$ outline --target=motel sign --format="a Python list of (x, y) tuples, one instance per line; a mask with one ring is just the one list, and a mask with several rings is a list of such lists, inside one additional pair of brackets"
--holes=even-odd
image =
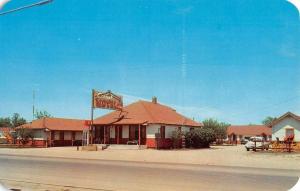
[(123, 106), (122, 96), (117, 95), (112, 93), (111, 91), (103, 92), (98, 91), (94, 90), (93, 91), (93, 108), (111, 109), (114, 110), (120, 110)]

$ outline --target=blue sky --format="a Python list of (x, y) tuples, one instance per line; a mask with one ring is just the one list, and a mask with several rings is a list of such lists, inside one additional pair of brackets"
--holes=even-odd
[[(77, 0), (56, 0), (51, 4), (22, 11), (0, 17), (0, 116), (11, 116), (15, 111), (30, 120), (32, 115), (32, 90), (36, 89), (36, 107), (40, 110), (46, 110), (54, 116), (70, 118), (90, 118), (91, 89), (110, 90), (123, 95), (125, 104), (141, 99), (149, 100), (153, 96), (157, 96), (159, 102), (172, 106), (180, 112), (197, 120), (212, 117), (234, 124), (260, 123), (265, 116), (277, 116), (289, 111), (300, 114), (300, 20), (296, 8), (285, 0), (237, 0), (219, 1), (201, 0), (197, 1), (167, 0), (91, 0), (87, 1)], [(12, 0), (2, 11), (3, 11), (36, 1)], [(96, 117), (107, 111), (97, 110)]]

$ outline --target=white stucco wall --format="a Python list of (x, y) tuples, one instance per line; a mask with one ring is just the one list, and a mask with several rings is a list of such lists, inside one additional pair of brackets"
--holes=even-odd
[(278, 123), (272, 127), (272, 140), (275, 141), (276, 141), (276, 137), (280, 138), (279, 139), (279, 140), (283, 140), (286, 134), (286, 129), (291, 128), (295, 129), (294, 130), (295, 137), (294, 140), (298, 142), (300, 142), (300, 122), (291, 117), (288, 117), (282, 120)]
[[(172, 132), (176, 130), (179, 126), (166, 125), (156, 124), (151, 124), (146, 127), (146, 133), (147, 133), (146, 137), (149, 138), (155, 138), (155, 133), (159, 133), (159, 129), (161, 126), (165, 126), (165, 138), (171, 138), (172, 136)], [(181, 127), (181, 129), (183, 132), (187, 132), (190, 131), (190, 127)]]
[(129, 126), (128, 125), (124, 125), (122, 128), (122, 138), (129, 138)]

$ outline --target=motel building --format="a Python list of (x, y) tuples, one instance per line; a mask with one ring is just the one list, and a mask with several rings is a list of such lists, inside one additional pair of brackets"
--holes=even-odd
[(240, 143), (242, 139), (249, 139), (250, 137), (257, 136), (262, 137), (267, 141), (271, 141), (272, 137), (272, 130), (270, 127), (263, 125), (232, 125), (227, 128), (227, 141), (232, 144), (239, 143)]
[[(26, 129), (31, 131), (33, 135), (33, 140), (29, 139), (25, 145), (36, 147), (42, 147), (65, 146), (76, 146), (82, 144), (82, 133), (84, 128), (84, 124), (85, 120), (72, 119), (54, 118), (44, 118), (38, 119), (26, 124), (20, 126), (16, 128), (16, 131), (21, 131)], [(21, 144), (20, 141), (16, 143)]]
[(176, 112), (176, 110), (170, 107), (158, 103), (156, 97), (154, 97), (151, 102), (147, 101), (138, 101), (122, 108), (121, 110), (116, 110), (101, 117), (97, 118), (93, 121), (92, 143), (97, 144), (135, 144), (143, 146), (146, 148), (155, 148), (159, 145), (160, 148), (168, 148), (172, 147), (172, 132), (178, 130), (185, 132), (189, 131), (195, 128), (199, 128), (203, 126), (202, 124), (188, 118)]

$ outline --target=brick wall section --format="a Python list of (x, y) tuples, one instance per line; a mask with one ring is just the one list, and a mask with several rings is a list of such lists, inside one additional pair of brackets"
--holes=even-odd
[[(162, 139), (159, 144), (159, 148), (164, 149), (169, 149), (173, 146), (172, 143), (172, 139), (168, 138), (164, 138), (166, 139)], [(147, 138), (146, 142), (147, 148), (156, 148), (157, 145), (155, 144), (157, 144), (155, 138)]]

